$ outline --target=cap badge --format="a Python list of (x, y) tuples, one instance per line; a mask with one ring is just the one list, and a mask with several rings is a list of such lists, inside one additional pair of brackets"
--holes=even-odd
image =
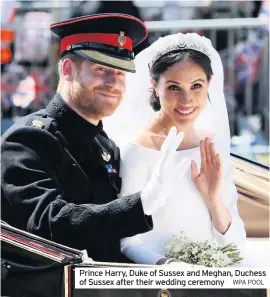
[(118, 40), (118, 42), (121, 46), (121, 47), (126, 43), (126, 39), (124, 35), (125, 33), (122, 31), (120, 31), (120, 34), (117, 40)]

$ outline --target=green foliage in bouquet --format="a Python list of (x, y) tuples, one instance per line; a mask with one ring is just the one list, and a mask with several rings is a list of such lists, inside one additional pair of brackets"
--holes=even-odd
[(231, 243), (221, 248), (210, 244), (207, 241), (203, 242), (196, 241), (192, 241), (181, 232), (179, 236), (175, 236), (169, 241), (165, 247), (168, 249), (167, 255), (165, 255), (169, 258), (174, 258), (187, 263), (192, 264), (200, 265), (208, 267), (225, 267), (233, 263), (239, 262), (244, 259), (240, 257), (240, 252), (236, 245)]

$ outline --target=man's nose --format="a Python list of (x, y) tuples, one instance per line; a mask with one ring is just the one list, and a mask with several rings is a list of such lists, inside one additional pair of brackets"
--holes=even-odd
[(111, 72), (107, 74), (105, 78), (105, 84), (110, 87), (115, 87), (117, 83), (117, 77), (116, 73), (112, 72)]

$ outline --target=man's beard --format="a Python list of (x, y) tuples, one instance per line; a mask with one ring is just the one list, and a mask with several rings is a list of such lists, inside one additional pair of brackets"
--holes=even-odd
[[(110, 115), (114, 112), (118, 105), (100, 100), (100, 98), (96, 98), (92, 97), (89, 93), (89, 91), (86, 87), (81, 85), (76, 91), (74, 102), (75, 106), (79, 109), (81, 113), (88, 117), (94, 116), (95, 117), (102, 118)], [(101, 89), (100, 87), (99, 91), (101, 92), (104, 91), (108, 93), (109, 93), (105, 88)]]

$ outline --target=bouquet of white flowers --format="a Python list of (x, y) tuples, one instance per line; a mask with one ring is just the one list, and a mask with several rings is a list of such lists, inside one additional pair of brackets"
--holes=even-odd
[(210, 244), (206, 241), (204, 242), (194, 241), (190, 240), (182, 231), (179, 236), (175, 236), (169, 241), (165, 247), (168, 249), (167, 256), (169, 258), (174, 258), (187, 263), (192, 264), (200, 265), (208, 267), (225, 267), (233, 263), (239, 262), (244, 259), (240, 257), (240, 252), (236, 245), (231, 243), (221, 248)]

